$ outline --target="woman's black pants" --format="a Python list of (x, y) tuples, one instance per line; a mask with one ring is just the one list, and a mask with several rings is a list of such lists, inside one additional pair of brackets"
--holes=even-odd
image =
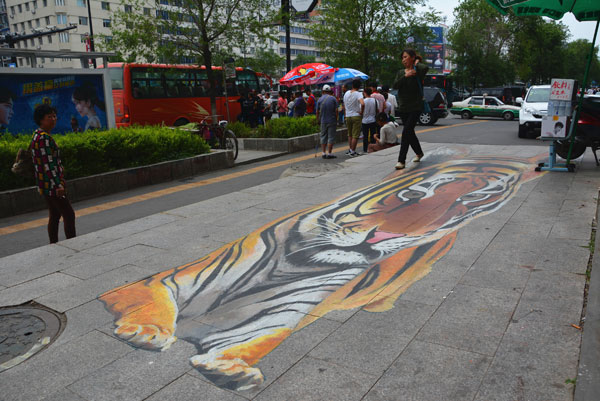
[(416, 155), (424, 155), (418, 139), (415, 133), (415, 127), (418, 121), (419, 116), (421, 112), (419, 111), (412, 111), (414, 112), (400, 113), (400, 117), (403, 124), (403, 129), (398, 161), (405, 164), (409, 146), (412, 148)]

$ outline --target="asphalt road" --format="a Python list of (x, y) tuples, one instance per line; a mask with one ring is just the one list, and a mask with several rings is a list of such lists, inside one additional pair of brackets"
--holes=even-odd
[[(82, 235), (129, 221), (251, 187), (275, 180), (293, 170), (322, 171), (335, 167), (331, 164), (341, 164), (345, 159), (344, 153), (346, 149), (342, 144), (336, 145), (338, 159), (326, 160), (319, 157), (310, 157), (314, 152), (297, 153), (262, 162), (232, 168), (172, 182), (151, 186), (80, 202), (73, 204), (76, 211), (102, 206), (109, 202), (133, 198), (164, 189), (174, 189), (173, 193), (152, 199), (129, 202), (125, 205), (87, 214), (76, 218), (77, 235)], [(422, 142), (437, 143), (497, 145), (541, 145), (539, 141), (517, 138), (518, 121), (505, 121), (497, 119), (476, 118), (471, 120), (462, 120), (453, 116), (440, 120), (433, 126), (417, 127), (418, 136)], [(0, 236), (0, 257), (28, 250), (47, 244), (48, 240), (45, 225)], [(46, 218), (47, 210), (0, 219), (0, 228)], [(183, 191), (175, 191), (178, 184), (196, 182), (199, 186)], [(217, 182), (204, 185), (201, 181), (212, 178), (219, 178)], [(304, 155), (309, 157), (299, 162), (292, 160)], [(251, 173), (239, 177), (239, 172), (248, 172), (253, 169)], [(64, 233), (60, 232), (60, 238), (64, 239)], [(290, 160), (289, 164), (280, 162)]]

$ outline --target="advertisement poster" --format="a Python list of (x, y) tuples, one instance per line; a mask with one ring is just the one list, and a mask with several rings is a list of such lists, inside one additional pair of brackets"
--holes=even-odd
[[(32, 133), (37, 127), (33, 119), (33, 113), (36, 106), (40, 104), (48, 104), (57, 109), (57, 124), (53, 133), (81, 132), (92, 129), (105, 129), (109, 128), (107, 113), (107, 105), (104, 82), (102, 73), (90, 74), (81, 74), (74, 71), (68, 74), (58, 73), (22, 74), (18, 73), (14, 74), (0, 73), (0, 133), (21, 134)], [(107, 104), (112, 105), (112, 101)]]
[(542, 119), (541, 136), (544, 138), (565, 138), (567, 135), (567, 116), (546, 116)]

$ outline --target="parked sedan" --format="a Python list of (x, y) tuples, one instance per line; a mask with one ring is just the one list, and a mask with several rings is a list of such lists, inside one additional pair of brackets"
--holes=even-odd
[(452, 114), (459, 115), (464, 119), (469, 119), (475, 116), (494, 117), (499, 117), (505, 120), (512, 120), (517, 117), (518, 119), (520, 107), (505, 104), (497, 98), (492, 96), (472, 96), (460, 102), (454, 102), (450, 111)]

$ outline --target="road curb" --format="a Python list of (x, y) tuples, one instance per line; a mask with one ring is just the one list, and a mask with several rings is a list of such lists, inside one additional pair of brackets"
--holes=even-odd
[[(238, 142), (240, 149), (245, 150), (270, 151), (281, 152), (285, 154), (314, 149), (316, 147), (320, 145), (320, 133), (308, 135), (289, 138), (238, 138)], [(347, 140), (347, 128), (341, 128), (336, 130), (336, 135), (335, 142), (339, 143)]]
[[(198, 155), (193, 157), (115, 171), (69, 180), (67, 184), (69, 199), (73, 202), (124, 191), (143, 186), (157, 184), (225, 168), (234, 167), (233, 152), (225, 150), (213, 150), (208, 154)], [(47, 208), (35, 186), (0, 192), (0, 217), (7, 217)]]
[[(580, 357), (574, 397), (574, 401), (597, 401), (600, 393), (600, 235), (596, 232), (594, 247), (594, 253), (588, 291), (587, 304), (580, 351)], [(598, 222), (598, 214), (599, 210), (597, 206), (596, 215), (596, 222)]]

